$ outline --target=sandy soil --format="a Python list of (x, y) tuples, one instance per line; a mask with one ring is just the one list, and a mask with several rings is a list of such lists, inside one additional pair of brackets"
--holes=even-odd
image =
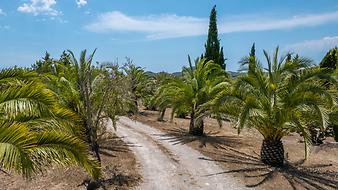
[[(129, 150), (128, 145), (119, 138), (115, 136), (110, 139), (110, 150), (102, 150), (101, 156), (102, 162), (103, 178), (100, 189), (117, 189), (122, 190), (131, 189), (136, 186), (141, 181), (141, 177), (139, 174), (139, 170), (135, 159), (133, 153)], [(24, 180), (21, 176), (13, 174), (9, 176), (1, 172), (0, 173), (0, 179), (1, 183), (0, 190), (46, 190), (44, 189), (53, 190), (75, 190), (86, 189), (86, 188), (83, 182), (87, 179), (87, 175), (82, 168), (74, 167), (69, 168), (49, 168), (42, 174), (36, 176), (30, 180)]]
[(240, 182), (229, 175), (214, 175), (225, 171), (214, 162), (207, 162), (209, 158), (204, 156), (197, 151), (185, 145), (174, 145), (167, 141), (162, 141), (161, 138), (166, 135), (166, 134), (158, 130), (138, 122), (132, 120), (126, 117), (121, 117), (118, 123), (116, 134), (135, 146), (130, 147), (135, 152), (136, 158), (140, 164), (143, 178), (143, 183), (137, 188), (144, 190), (152, 190), (156, 189), (167, 190), (178, 189), (182, 190), (199, 189), (214, 190), (221, 189), (219, 190), (229, 189), (233, 190), (238, 189), (243, 189), (244, 187)]
[(267, 190), (272, 189), (338, 189), (338, 143), (333, 143), (333, 139), (328, 138), (324, 145), (311, 148), (311, 152), (309, 157), (304, 163), (304, 144), (301, 137), (295, 133), (282, 138), (288, 162), (284, 168), (276, 168), (268, 167), (260, 162), (259, 155), (262, 137), (258, 132), (253, 129), (246, 129), (238, 136), (237, 131), (230, 123), (224, 122), (221, 129), (214, 119), (206, 119), (205, 126), (206, 136), (198, 137), (187, 135), (187, 131), (189, 124), (189, 119), (183, 119), (175, 118), (173, 122), (169, 122), (170, 113), (167, 112), (165, 118), (166, 122), (157, 122), (158, 112), (142, 110), (141, 115), (131, 117), (136, 120), (158, 129), (166, 133), (161, 139), (174, 145), (185, 144), (200, 152), (212, 159), (204, 159), (207, 161), (221, 164), (226, 171), (215, 176), (219, 176), (227, 178), (229, 174), (240, 180), (248, 187)]

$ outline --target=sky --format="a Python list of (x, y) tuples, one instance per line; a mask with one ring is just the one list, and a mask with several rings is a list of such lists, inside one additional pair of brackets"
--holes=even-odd
[(227, 70), (236, 71), (239, 67), (238, 61), (249, 53), (252, 43), (256, 43), (256, 51), (264, 66), (263, 49), (272, 52), (278, 45), (282, 54), (289, 52), (297, 53), (312, 59), (318, 64), (328, 50), (338, 45), (338, 0), (288, 0), (278, 1), (254, 0), (121, 0), (0, 0), (0, 68), (19, 66), (28, 67), (43, 57), (47, 50), (53, 58), (58, 58), (64, 50), (71, 50), (78, 56), (80, 51), (86, 49), (92, 52), (96, 47), (95, 61), (102, 62), (113, 62), (117, 61), (121, 64), (125, 62), (125, 57), (130, 57), (136, 65), (155, 72), (163, 71), (172, 72), (180, 71), (183, 66), (187, 65), (187, 55), (196, 58), (203, 53), (207, 35), (210, 10), (216, 5), (219, 37), (226, 58)]

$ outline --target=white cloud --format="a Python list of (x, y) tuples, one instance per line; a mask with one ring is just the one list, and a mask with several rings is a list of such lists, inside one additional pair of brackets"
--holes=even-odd
[(76, 3), (78, 7), (81, 7), (86, 5), (87, 4), (87, 0), (76, 0)]
[(338, 36), (329, 36), (321, 39), (313, 40), (309, 40), (298, 43), (292, 44), (285, 47), (284, 49), (293, 51), (298, 52), (305, 52), (309, 53), (312, 52), (325, 51), (325, 52), (332, 48), (336, 46), (338, 46)]
[(7, 15), (1, 8), (0, 11), (0, 16), (6, 16)]
[(18, 7), (17, 11), (24, 13), (29, 13), (35, 15), (40, 15), (40, 14), (52, 16), (57, 16), (61, 14), (62, 13), (53, 8), (56, 4), (56, 0), (31, 0), (30, 3), (25, 3)]
[(208, 19), (203, 19), (191, 17), (182, 17), (175, 15), (163, 15), (140, 17), (133, 17), (129, 16), (117, 11), (113, 11), (115, 12), (110, 12), (99, 15), (98, 20), (86, 26), (85, 28), (93, 32), (109, 32), (120, 31), (135, 32), (139, 32), (148, 33), (147, 37), (152, 39), (167, 38), (179, 37), (188, 36), (203, 35), (208, 28)]
[[(199, 18), (188, 16), (179, 16), (171, 14), (156, 15), (139, 17), (129, 16), (117, 11), (105, 13), (98, 16), (97, 20), (84, 27), (89, 31), (102, 33), (107, 32), (114, 32), (118, 31), (127, 32), (141, 32), (146, 34), (148, 39), (157, 39), (181, 37), (205, 35), (208, 29), (208, 18)], [(290, 18), (266, 19), (268, 16), (253, 17), (249, 18), (238, 17), (235, 19), (230, 21), (226, 20), (221, 20), (219, 23), (219, 33), (223, 34), (227, 33), (240, 32), (263, 31), (272, 30), (280, 30), (301, 27), (306, 27), (319, 25), (331, 22), (338, 22), (338, 10), (337, 12), (333, 12), (318, 14), (295, 16)]]

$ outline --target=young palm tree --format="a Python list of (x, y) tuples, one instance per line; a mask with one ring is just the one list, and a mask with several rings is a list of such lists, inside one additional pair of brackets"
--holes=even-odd
[(307, 59), (297, 57), (292, 59), (290, 55), (282, 57), (278, 60), (278, 47), (271, 58), (265, 50), (264, 53), (268, 67), (264, 70), (254, 55), (249, 56), (242, 60), (242, 64), (248, 66), (248, 73), (238, 78), (232, 92), (225, 90), (219, 94), (214, 103), (226, 102), (222, 110), (237, 120), (238, 133), (244, 126), (255, 128), (262, 134), (264, 138), (261, 149), (261, 160), (268, 165), (277, 166), (282, 166), (284, 162), (284, 150), (282, 140), (283, 137), (294, 131), (298, 132), (303, 136), (305, 144), (305, 154), (308, 154), (308, 146), (310, 143), (310, 136), (308, 128), (310, 123), (314, 123), (318, 124), (323, 128), (327, 127), (328, 119), (327, 110), (335, 104), (334, 96), (326, 90), (323, 84), (324, 81), (329, 80), (336, 84), (336, 82), (326, 71), (316, 67), (311, 67), (311, 61)]
[(64, 108), (57, 103), (57, 99), (54, 93), (41, 83), (34, 72), (29, 72), (18, 69), (8, 69), (0, 72), (0, 167), (5, 170), (13, 170), (22, 174), (26, 177), (41, 171), (47, 166), (54, 164), (63, 166), (65, 165), (76, 164), (85, 168), (88, 173), (94, 178), (100, 177), (100, 169), (98, 163), (89, 157), (87, 149), (86, 143), (75, 136), (71, 120), (78, 119), (72, 111)]
[(195, 62), (195, 66), (193, 67), (189, 57), (189, 67), (184, 67), (182, 73), (182, 78), (176, 78), (167, 84), (165, 84), (160, 88), (159, 93), (157, 99), (158, 104), (164, 107), (172, 106), (173, 112), (179, 109), (188, 108), (190, 113), (190, 118), (189, 133), (195, 135), (204, 135), (204, 125), (203, 118), (211, 114), (216, 112), (212, 109), (206, 109), (205, 104), (211, 100), (218, 91), (228, 85), (227, 78), (225, 71), (222, 69), (220, 65), (216, 64), (212, 61), (205, 62), (204, 58), (201, 60), (197, 59)]

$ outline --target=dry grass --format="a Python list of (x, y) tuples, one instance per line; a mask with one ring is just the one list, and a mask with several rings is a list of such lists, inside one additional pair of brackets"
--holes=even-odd
[[(217, 122), (212, 119), (206, 119), (205, 128), (206, 135), (202, 137), (195, 137), (187, 134), (189, 119), (181, 119), (175, 118), (173, 123), (157, 121), (158, 113), (156, 112), (143, 110), (140, 115), (132, 117), (135, 119), (165, 132), (167, 134), (158, 138), (169, 141), (174, 144), (186, 144), (199, 151), (208, 158), (203, 157), (204, 160), (216, 162), (225, 168), (225, 173), (230, 173), (234, 176), (241, 179), (247, 187), (255, 187), (258, 189), (272, 189), (277, 187), (277, 189), (338, 189), (338, 144), (332, 143), (333, 139), (329, 138), (325, 144), (317, 147), (313, 147), (309, 158), (304, 163), (304, 144), (301, 137), (296, 134), (292, 134), (282, 139), (285, 146), (285, 152), (287, 152), (287, 163), (285, 167), (281, 168), (275, 168), (266, 166), (259, 160), (259, 153), (262, 140), (262, 136), (253, 129), (246, 129), (238, 136), (236, 130), (230, 124), (225, 122), (222, 128), (219, 128)], [(222, 175), (222, 173), (206, 174), (209, 175)], [(169, 112), (164, 119), (169, 120)]]

